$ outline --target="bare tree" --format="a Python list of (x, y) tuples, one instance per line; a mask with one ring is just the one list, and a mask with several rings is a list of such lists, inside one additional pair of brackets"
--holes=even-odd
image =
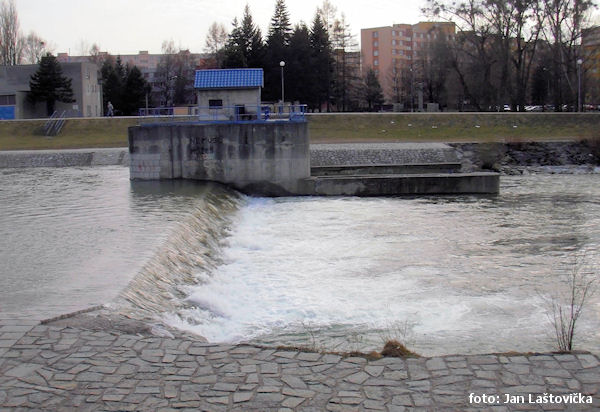
[(106, 59), (107, 53), (105, 53), (101, 52), (100, 46), (96, 43), (94, 43), (89, 49), (89, 61), (95, 63), (100, 66), (103, 64), (105, 59)]
[(597, 291), (598, 283), (598, 278), (596, 274), (586, 266), (585, 258), (585, 254), (576, 256), (569, 275), (564, 284), (564, 290), (560, 291), (549, 299), (549, 303), (548, 318), (554, 329), (558, 349), (562, 352), (569, 352), (573, 350), (573, 343), (575, 335), (576, 324), (589, 298)]
[(15, 65), (20, 64), (22, 55), (22, 42), (23, 38), (20, 33), (18, 17), (14, 0), (9, 0), (2, 3), (0, 7), (0, 59), (2, 64), (7, 65)]
[(317, 12), (320, 16), (323, 22), (325, 27), (330, 35), (332, 35), (336, 19), (337, 9), (329, 0), (324, 0), (321, 7), (317, 8)]
[(580, 57), (580, 46), (582, 33), (590, 12), (594, 6), (594, 2), (590, 0), (542, 0), (544, 16), (544, 29), (542, 33), (547, 41), (551, 45), (553, 61), (552, 73), (555, 111), (562, 110), (562, 106), (565, 101), (575, 102), (577, 89), (576, 81), (577, 61)]
[(48, 46), (45, 40), (38, 36), (35, 32), (31, 31), (23, 41), (23, 63), (28, 64), (35, 64), (39, 63), (41, 59), (48, 51)]
[(216, 67), (221, 67), (222, 62), (223, 58), (222, 53), (223, 48), (226, 46), (228, 39), (228, 34), (226, 29), (222, 23), (213, 22), (209, 28), (206, 38), (205, 47), (205, 51), (211, 55), (215, 62)]

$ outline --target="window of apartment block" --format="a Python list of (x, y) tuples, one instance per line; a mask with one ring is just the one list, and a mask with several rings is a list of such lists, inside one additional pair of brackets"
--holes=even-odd
[(396, 49), (392, 49), (392, 53), (394, 56), (397, 52), (397, 50)]
[(373, 56), (378, 56), (378, 50), (374, 50), (373, 52)]
[(373, 33), (373, 38), (378, 38), (378, 32), (376, 31), (374, 32)]
[(392, 30), (392, 36), (396, 36), (396, 34), (397, 34), (395, 30)]
[(378, 47), (378, 41), (374, 41), (373, 43), (373, 47)]
[(374, 62), (374, 66), (378, 66), (379, 64), (378, 59), (375, 59)]

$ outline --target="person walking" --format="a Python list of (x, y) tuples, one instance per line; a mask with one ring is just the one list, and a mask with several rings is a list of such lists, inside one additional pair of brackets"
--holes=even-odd
[(107, 105), (107, 116), (108, 116), (112, 117), (114, 114), (113, 106), (111, 102), (109, 101)]

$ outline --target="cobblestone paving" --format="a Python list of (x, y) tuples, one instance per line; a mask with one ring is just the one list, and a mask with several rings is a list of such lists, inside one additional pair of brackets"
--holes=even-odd
[[(449, 356), (413, 359), (384, 358), (373, 362), (357, 357), (343, 358), (337, 355), (288, 351), (244, 345), (205, 344), (187, 337), (164, 338), (43, 325), (31, 320), (2, 319), (0, 323), (0, 410), (133, 411), (207, 410), (346, 411), (461, 410), (600, 410), (600, 362), (597, 356), (585, 353), (577, 354)], [(555, 395), (567, 394), (572, 402), (593, 402), (573, 404), (550, 402), (543, 404), (529, 403), (529, 395), (534, 403), (538, 394)], [(496, 405), (484, 403), (483, 395), (493, 396), (485, 401)], [(506, 394), (515, 396), (505, 404)]]
[(342, 144), (310, 144), (311, 166), (351, 165), (390, 164), (404, 164), (450, 162), (458, 162), (455, 149), (443, 143), (346, 143)]

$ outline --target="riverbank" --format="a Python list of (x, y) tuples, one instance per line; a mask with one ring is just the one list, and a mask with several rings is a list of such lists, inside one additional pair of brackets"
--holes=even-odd
[[(433, 142), (497, 142), (600, 139), (597, 126), (600, 122), (600, 113), (325, 113), (307, 115), (311, 143)], [(127, 146), (128, 127), (148, 122), (182, 120), (194, 120), (188, 117), (172, 118), (105, 117), (101, 118), (79, 118), (67, 119), (61, 133), (54, 137), (43, 136), (44, 119), (0, 121), (0, 151), (6, 150), (79, 149), (123, 147)]]
[[(310, 144), (312, 166), (352, 164), (357, 165), (382, 164), (402, 164), (427, 160), (428, 152), (444, 150), (451, 152), (454, 148), (453, 160), (461, 163), (462, 172), (485, 170), (495, 171), (507, 175), (529, 173), (598, 173), (600, 164), (600, 144), (595, 140), (567, 141), (552, 141), (465, 143), (372, 143)], [(129, 166), (129, 154), (127, 146), (119, 148), (109, 148), (58, 150), (42, 150), (0, 151), (0, 168), (39, 167), (81, 167), (115, 165)]]
[(31, 320), (0, 318), (0, 408), (18, 408), (22, 410), (171, 410), (178, 409), (224, 411), (272, 410), (297, 411), (328, 410), (377, 410), (400, 411), (415, 408), (426, 410), (480, 410), (491, 407), (495, 410), (556, 409), (596, 410), (600, 404), (600, 361), (597, 355), (586, 353), (560, 354), (524, 354), (456, 355), (427, 358), (384, 358), (377, 360), (312, 352), (302, 352), (248, 345), (208, 344), (187, 336), (170, 337), (128, 333), (117, 330), (98, 330), (75, 327), (47, 325)]

